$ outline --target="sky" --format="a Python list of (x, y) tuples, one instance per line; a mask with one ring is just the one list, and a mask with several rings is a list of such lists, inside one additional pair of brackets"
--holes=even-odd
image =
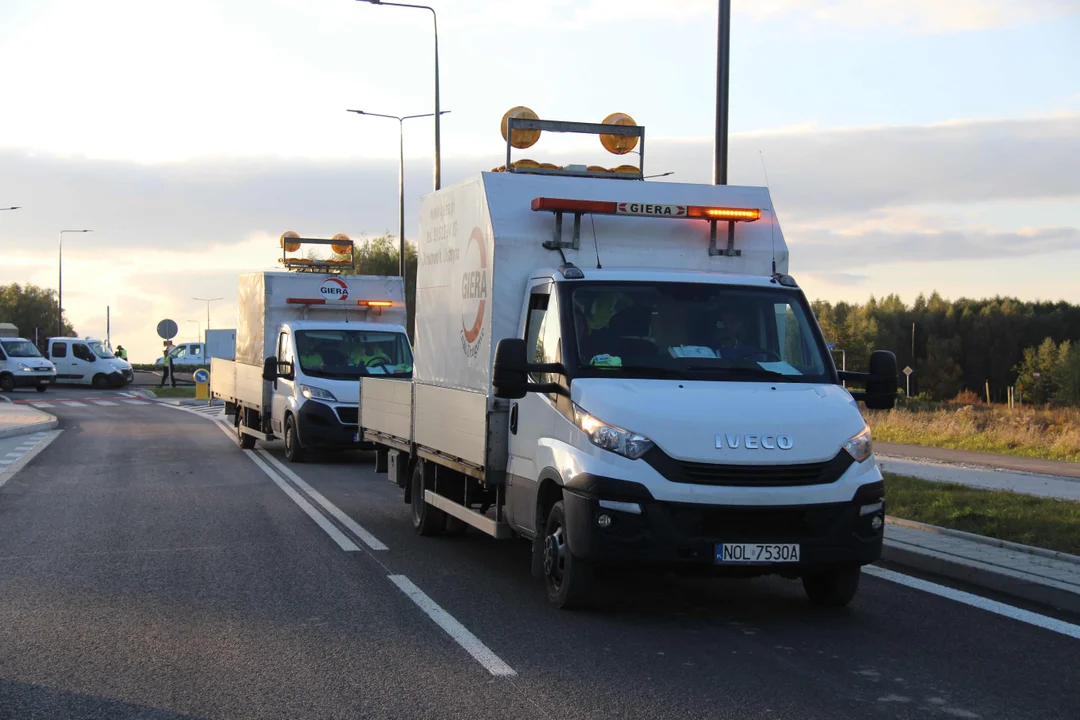
[[(237, 274), (275, 267), (280, 233), (290, 228), (310, 237), (345, 232), (356, 239), (397, 231), (397, 122), (347, 113), (347, 107), (398, 116), (433, 111), (432, 14), (347, 0), (191, 0), (177, 6), (133, 0), (5, 0), (0, 9), (0, 207), (23, 206), (0, 214), (0, 283), (23, 282), (56, 287), (58, 231), (87, 228), (94, 233), (64, 235), (64, 306), (79, 334), (104, 337), (109, 306), (113, 343), (126, 346), (133, 361), (150, 361), (161, 349), (153, 328), (165, 316), (177, 320), (182, 338), (194, 339), (205, 325), (209, 297), (212, 327), (235, 327)], [(858, 301), (895, 292), (908, 302), (935, 290), (948, 298), (1003, 295), (1080, 302), (1080, 0), (732, 0), (730, 183), (769, 186), (792, 255), (790, 268), (811, 299)], [(611, 112), (626, 112), (647, 129), (647, 173), (675, 172), (667, 182), (710, 182), (715, 104), (717, 0), (431, 0), (438, 14), (444, 185), (501, 164), (500, 118), (509, 107), (525, 104), (546, 119), (598, 122)], [(406, 238), (415, 232), (417, 199), (432, 190), (432, 122), (423, 118), (405, 122)], [(536, 160), (611, 162), (587, 140), (546, 137), (528, 153)]]

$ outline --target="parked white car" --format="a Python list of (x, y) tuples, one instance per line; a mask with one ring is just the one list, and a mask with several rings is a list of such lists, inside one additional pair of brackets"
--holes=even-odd
[[(183, 343), (176, 345), (170, 353), (174, 366), (197, 366), (206, 365), (210, 362), (206, 356), (205, 348), (205, 344), (201, 342), (193, 342), (189, 343)], [(164, 365), (164, 357), (159, 357), (154, 363), (160, 365)]]

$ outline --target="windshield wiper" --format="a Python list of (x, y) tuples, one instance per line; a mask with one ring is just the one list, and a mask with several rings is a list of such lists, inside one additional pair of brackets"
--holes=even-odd
[(758, 367), (738, 366), (719, 367), (713, 366), (692, 366), (685, 369), (689, 372), (716, 373), (723, 374), (727, 373), (772, 378), (780, 378), (788, 380), (798, 377)]

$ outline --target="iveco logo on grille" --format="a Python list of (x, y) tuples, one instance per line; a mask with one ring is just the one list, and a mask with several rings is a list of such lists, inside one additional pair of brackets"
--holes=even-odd
[(782, 434), (777, 435), (742, 434), (722, 433), (715, 436), (715, 449), (738, 449), (743, 448), (749, 450), (763, 449), (768, 450), (789, 450), (794, 446), (791, 436)]

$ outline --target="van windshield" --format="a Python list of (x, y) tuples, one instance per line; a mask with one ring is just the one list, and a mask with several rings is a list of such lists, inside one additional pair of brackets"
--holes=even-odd
[(98, 358), (107, 359), (114, 359), (115, 356), (107, 349), (104, 346), (100, 341), (95, 341), (88, 343), (91, 350)]
[(357, 379), (364, 376), (402, 376), (412, 373), (412, 356), (405, 334), (398, 332), (351, 330), (300, 330), (295, 333), (295, 354), (301, 368), (306, 375), (331, 379)]
[(578, 376), (665, 377), (700, 380), (833, 383), (830, 361), (802, 293), (782, 287), (747, 288), (719, 284), (681, 283), (574, 284), (571, 294), (574, 332), (578, 351)]
[(23, 340), (16, 340), (8, 341), (4, 340), (2, 343), (5, 353), (10, 357), (21, 358), (34, 357), (41, 357), (40, 351), (30, 342)]

